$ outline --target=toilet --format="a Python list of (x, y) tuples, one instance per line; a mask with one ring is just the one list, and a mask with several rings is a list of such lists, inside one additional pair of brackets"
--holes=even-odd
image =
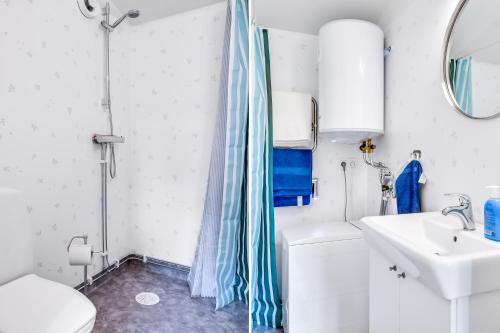
[(318, 333), (368, 333), (368, 250), (359, 226), (345, 222), (309, 222), (298, 225), (290, 226), (282, 230), (282, 288), (283, 310), (283, 325), (285, 333), (313, 332)]
[[(96, 315), (96, 309), (89, 299), (76, 290), (63, 284), (45, 279), (34, 274), (34, 251), (33, 236), (27, 212), (27, 205), (20, 191), (0, 187), (0, 254), (0, 317), (0, 332), (5, 333), (86, 333), (91, 332), (94, 326)], [(63, 245), (60, 251), (64, 251)]]

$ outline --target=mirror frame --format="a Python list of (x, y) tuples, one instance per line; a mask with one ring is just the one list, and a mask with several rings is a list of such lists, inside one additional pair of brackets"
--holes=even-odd
[(463, 111), (461, 107), (456, 100), (450, 84), (450, 71), (449, 73), (450, 49), (451, 37), (455, 26), (462, 12), (470, 0), (460, 0), (448, 24), (446, 32), (444, 41), (444, 45), (442, 55), (442, 86), (446, 97), (449, 103), (454, 107), (455, 111), (466, 117), (471, 119), (486, 120), (496, 118), (500, 116), (500, 112), (487, 117), (476, 117), (468, 114)]

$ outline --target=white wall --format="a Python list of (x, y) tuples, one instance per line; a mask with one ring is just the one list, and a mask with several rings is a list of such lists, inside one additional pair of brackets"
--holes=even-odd
[(226, 2), (144, 24), (134, 28), (132, 39), (132, 100), (131, 121), (133, 125), (131, 140), (131, 224), (132, 246), (135, 252), (185, 265), (191, 265), (197, 242), (203, 208), (217, 106), (220, 69), (226, 11)]
[[(92, 133), (108, 133), (107, 115), (101, 106), (103, 45), (98, 20), (88, 20), (81, 15), (75, 1), (1, 1), (0, 9), (0, 122), (0, 186), (21, 189), (27, 198), (27, 208), (33, 223), (36, 251), (36, 272), (42, 276), (72, 285), (82, 282), (82, 269), (68, 266), (66, 244), (71, 236), (86, 233), (92, 243), (100, 250), (100, 187), (99, 150), (91, 142)], [(109, 184), (109, 248), (113, 257), (121, 257), (128, 254), (128, 146), (118, 146), (116, 152), (119, 176)], [(128, 136), (128, 46), (127, 27), (125, 23), (112, 34), (112, 62), (114, 114), (116, 133)], [(97, 266), (90, 273), (100, 270), (100, 261), (96, 261)]]
[[(120, 258), (134, 252), (190, 266), (194, 254), (201, 220), (218, 96), (220, 66), (226, 9), (223, 3), (130, 28), (125, 22), (111, 34), (112, 94), (115, 133), (126, 136), (126, 144), (116, 146), (118, 177), (109, 183), (109, 246), (112, 257)], [(0, 163), (0, 186), (22, 189), (26, 195), (34, 227), (37, 274), (75, 286), (82, 281), (81, 268), (68, 266), (65, 248), (68, 240), (74, 235), (86, 233), (96, 248), (100, 250), (100, 150), (90, 142), (93, 133), (108, 133), (108, 117), (101, 106), (103, 69), (103, 42), (99, 19), (89, 20), (81, 15), (75, 2), (52, 2), (8, 1), (0, 3), (0, 88), (0, 151), (4, 157)], [(100, 270), (100, 260), (96, 260), (91, 273)]]
[(475, 60), (475, 55), (472, 55), (472, 68), (471, 66), (473, 105), (473, 114), (478, 117), (485, 116), (490, 116), (493, 114), (500, 112), (500, 65), (495, 63), (490, 63), (479, 60)]
[[(500, 156), (493, 146), (498, 140), (499, 119), (484, 121), (471, 120), (455, 112), (445, 99), (441, 86), (441, 60), (442, 44), (448, 21), (458, 1), (442, 1), (420, 0), (415, 2), (397, 17), (385, 24), (386, 44), (392, 46), (392, 51), (386, 62), (386, 135), (378, 143), (381, 155), (394, 169), (398, 169), (402, 162), (407, 159), (411, 151), (416, 148), (421, 149), (423, 153), (423, 166), (429, 179), (423, 190), (423, 208), (427, 211), (440, 210), (450, 203), (442, 197), (444, 192), (463, 192), (472, 195), (474, 211), (479, 221), (482, 215), (482, 207), (487, 194), (483, 186), (500, 182)], [(371, 183), (368, 190), (371, 195), (370, 204), (378, 200), (376, 185)]]

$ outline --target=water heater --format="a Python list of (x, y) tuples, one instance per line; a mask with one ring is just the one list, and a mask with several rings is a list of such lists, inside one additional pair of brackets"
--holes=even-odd
[(382, 30), (376, 25), (367, 21), (348, 19), (350, 20), (336, 20), (328, 23), (321, 28), (319, 34), (319, 44), (320, 48), (319, 63), (319, 131), (334, 142), (347, 143), (358, 143), (367, 139), (371, 139), (384, 133), (384, 39)]

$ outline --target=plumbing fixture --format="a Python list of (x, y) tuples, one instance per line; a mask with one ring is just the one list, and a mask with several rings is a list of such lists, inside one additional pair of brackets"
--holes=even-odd
[(344, 179), (344, 222), (347, 222), (347, 210), (348, 200), (347, 181), (347, 176), (346, 171), (347, 163), (344, 161), (341, 162), (341, 167), (343, 171)]
[(394, 175), (390, 169), (383, 163), (374, 161), (373, 156), (374, 151), (376, 148), (371, 139), (362, 142), (360, 149), (363, 154), (363, 159), (366, 164), (374, 168), (379, 170), (379, 179), (381, 186), (382, 193), (381, 204), (379, 214), (382, 216), (390, 214), (390, 202), (394, 195)]
[(123, 136), (107, 135), (94, 134), (93, 139), (94, 143), (99, 144), (107, 144), (120, 143), (124, 143), (125, 139)]
[(101, 21), (101, 25), (108, 31), (112, 31), (126, 19), (124, 18), (135, 18), (139, 17), (140, 13), (140, 11), (136, 9), (130, 10), (119, 18), (112, 24), (110, 24), (109, 19), (109, 2), (106, 6), (107, 13), (106, 20)]
[(459, 206), (451, 206), (443, 209), (442, 214), (446, 216), (450, 214), (458, 216), (461, 220), (464, 226), (464, 230), (471, 231), (475, 230), (475, 223), (473, 217), (473, 213), (471, 200), (469, 196), (465, 194), (457, 193), (446, 193), (445, 196), (458, 198), (459, 202)]
[[(137, 18), (140, 14), (139, 10), (134, 9), (129, 11), (123, 15), (112, 24), (110, 24), (110, 5), (108, 1), (103, 9), (104, 20), (101, 21), (101, 25), (104, 29), (105, 39), (104, 37), (105, 63), (105, 92), (102, 104), (108, 111), (110, 128), (110, 135), (113, 136), (114, 132), (113, 119), (112, 114), (110, 84), (111, 86), (110, 73), (110, 33), (128, 17), (131, 18)], [(114, 143), (109, 142), (110, 152), (109, 170), (111, 178), (116, 177), (116, 160), (115, 156)]]
[(134, 9), (130, 10), (119, 18), (112, 24), (110, 22), (110, 4), (108, 1), (103, 9), (104, 20), (100, 22), (104, 30), (105, 74), (104, 84), (105, 90), (102, 105), (108, 112), (110, 131), (110, 135), (105, 135), (95, 134), (92, 139), (95, 144), (99, 144), (101, 149), (101, 156), (100, 160), (101, 168), (101, 223), (102, 251), (101, 253), (103, 262), (102, 263), (103, 269), (110, 270), (109, 256), (108, 251), (108, 243), (107, 208), (107, 172), (108, 168), (107, 153), (109, 146), (109, 173), (111, 178), (115, 178), (116, 174), (116, 162), (114, 145), (117, 143), (123, 143), (125, 139), (121, 136), (114, 135), (114, 131), (111, 102), (110, 58), (110, 33), (127, 18), (137, 18), (140, 14), (139, 10)]

